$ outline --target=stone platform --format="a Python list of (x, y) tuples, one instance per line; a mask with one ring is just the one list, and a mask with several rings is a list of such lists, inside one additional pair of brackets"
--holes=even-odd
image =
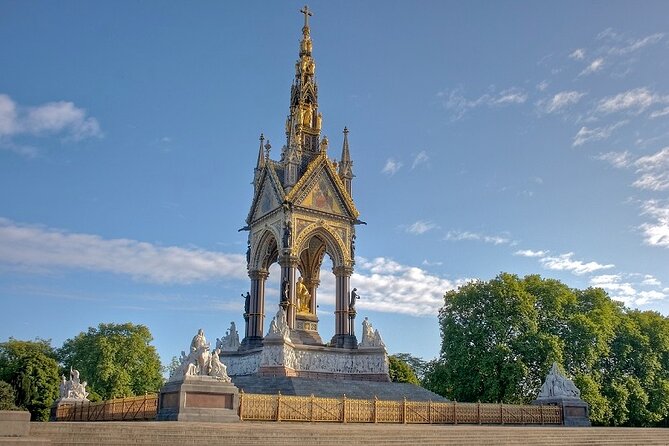
[(232, 377), (233, 383), (241, 390), (248, 393), (277, 395), (280, 391), (282, 395), (307, 396), (313, 395), (318, 397), (341, 398), (344, 393), (347, 398), (362, 399), (373, 399), (401, 401), (404, 397), (412, 401), (429, 401), (440, 402), (448, 400), (441, 396), (419, 386), (407, 383), (375, 382), (352, 380), (324, 380), (294, 377), (279, 377), (240, 376)]
[(652, 428), (592, 428), (450, 425), (410, 425), (267, 422), (263, 423), (247, 422), (232, 424), (160, 422), (58, 422), (54, 423), (31, 423), (31, 436), (50, 439), (53, 445), (95, 445), (100, 446), (137, 444), (166, 446), (189, 445), (284, 446), (340, 446), (349, 444), (370, 445), (463, 445), (501, 445), (574, 446), (599, 445), (618, 446), (641, 445), (669, 445), (668, 429)]

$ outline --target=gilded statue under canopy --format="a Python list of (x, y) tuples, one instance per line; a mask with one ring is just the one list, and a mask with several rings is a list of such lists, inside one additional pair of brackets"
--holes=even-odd
[(298, 312), (303, 313), (311, 313), (311, 294), (305, 284), (302, 277), (299, 277), (296, 284), (296, 293), (298, 308)]

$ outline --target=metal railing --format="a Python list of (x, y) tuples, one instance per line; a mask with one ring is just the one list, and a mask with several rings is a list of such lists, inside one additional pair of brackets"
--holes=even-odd
[(529, 405), (517, 405), (485, 403), (429, 402), (401, 401), (367, 400), (345, 398), (332, 398), (273, 395), (247, 394), (241, 391), (239, 411), (240, 419), (251, 421), (292, 421), (315, 422), (366, 423), (445, 424), (515, 424), (559, 425), (563, 423), (562, 407), (557, 406)]
[(148, 394), (141, 396), (118, 398), (101, 402), (90, 402), (86, 401), (69, 404), (58, 405), (55, 412), (55, 421), (123, 421), (146, 420), (155, 420), (157, 412), (158, 400), (158, 394)]

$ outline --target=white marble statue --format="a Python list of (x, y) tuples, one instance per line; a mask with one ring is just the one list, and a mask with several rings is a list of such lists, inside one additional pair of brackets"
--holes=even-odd
[(205, 376), (215, 378), (227, 382), (231, 382), (226, 370), (226, 366), (220, 360), (219, 356), (221, 352), (219, 347), (213, 352), (209, 351), (210, 345), (206, 340), (203, 330), (201, 328), (191, 342), (190, 351), (188, 355), (183, 351), (181, 353), (180, 364), (174, 371), (168, 380), (169, 382), (182, 380), (190, 376)]
[(227, 331), (225, 336), (217, 340), (216, 347), (222, 351), (237, 351), (240, 345), (239, 335), (235, 324), (232, 320), (230, 327)]
[(286, 311), (282, 308), (280, 306), (275, 316), (271, 321), (269, 330), (266, 338), (273, 339), (280, 339), (282, 338), (286, 341), (291, 342), (290, 335), (290, 329), (287, 322)]
[(362, 323), (362, 340), (359, 347), (378, 347), (385, 348), (385, 345), (378, 330), (374, 330), (372, 326), (367, 317), (366, 316)]
[(555, 361), (550, 370), (544, 383), (541, 388), (537, 399), (552, 398), (565, 398), (580, 399), (580, 391), (571, 380), (567, 378), (559, 371), (557, 363)]
[(80, 373), (75, 369), (71, 368), (70, 373), (70, 378), (68, 381), (63, 374), (59, 390), (59, 395), (60, 399), (65, 399), (87, 401), (87, 397), (90, 393), (86, 392), (87, 381), (80, 382)]

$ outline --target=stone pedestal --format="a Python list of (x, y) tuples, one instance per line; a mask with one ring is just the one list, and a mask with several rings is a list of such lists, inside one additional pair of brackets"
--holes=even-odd
[(208, 376), (187, 376), (182, 380), (167, 383), (160, 391), (157, 421), (187, 421), (210, 422), (238, 422), (239, 394), (238, 389), (231, 383), (224, 382)]
[(27, 437), (30, 433), (30, 413), (27, 411), (8, 411), (2, 410), (0, 413), (0, 437)]
[(552, 398), (548, 398), (539, 398), (531, 403), (537, 405), (553, 405), (562, 407), (563, 415), (563, 425), (573, 427), (588, 427), (592, 425), (589, 419), (589, 405), (584, 401), (580, 399), (556, 397)]

